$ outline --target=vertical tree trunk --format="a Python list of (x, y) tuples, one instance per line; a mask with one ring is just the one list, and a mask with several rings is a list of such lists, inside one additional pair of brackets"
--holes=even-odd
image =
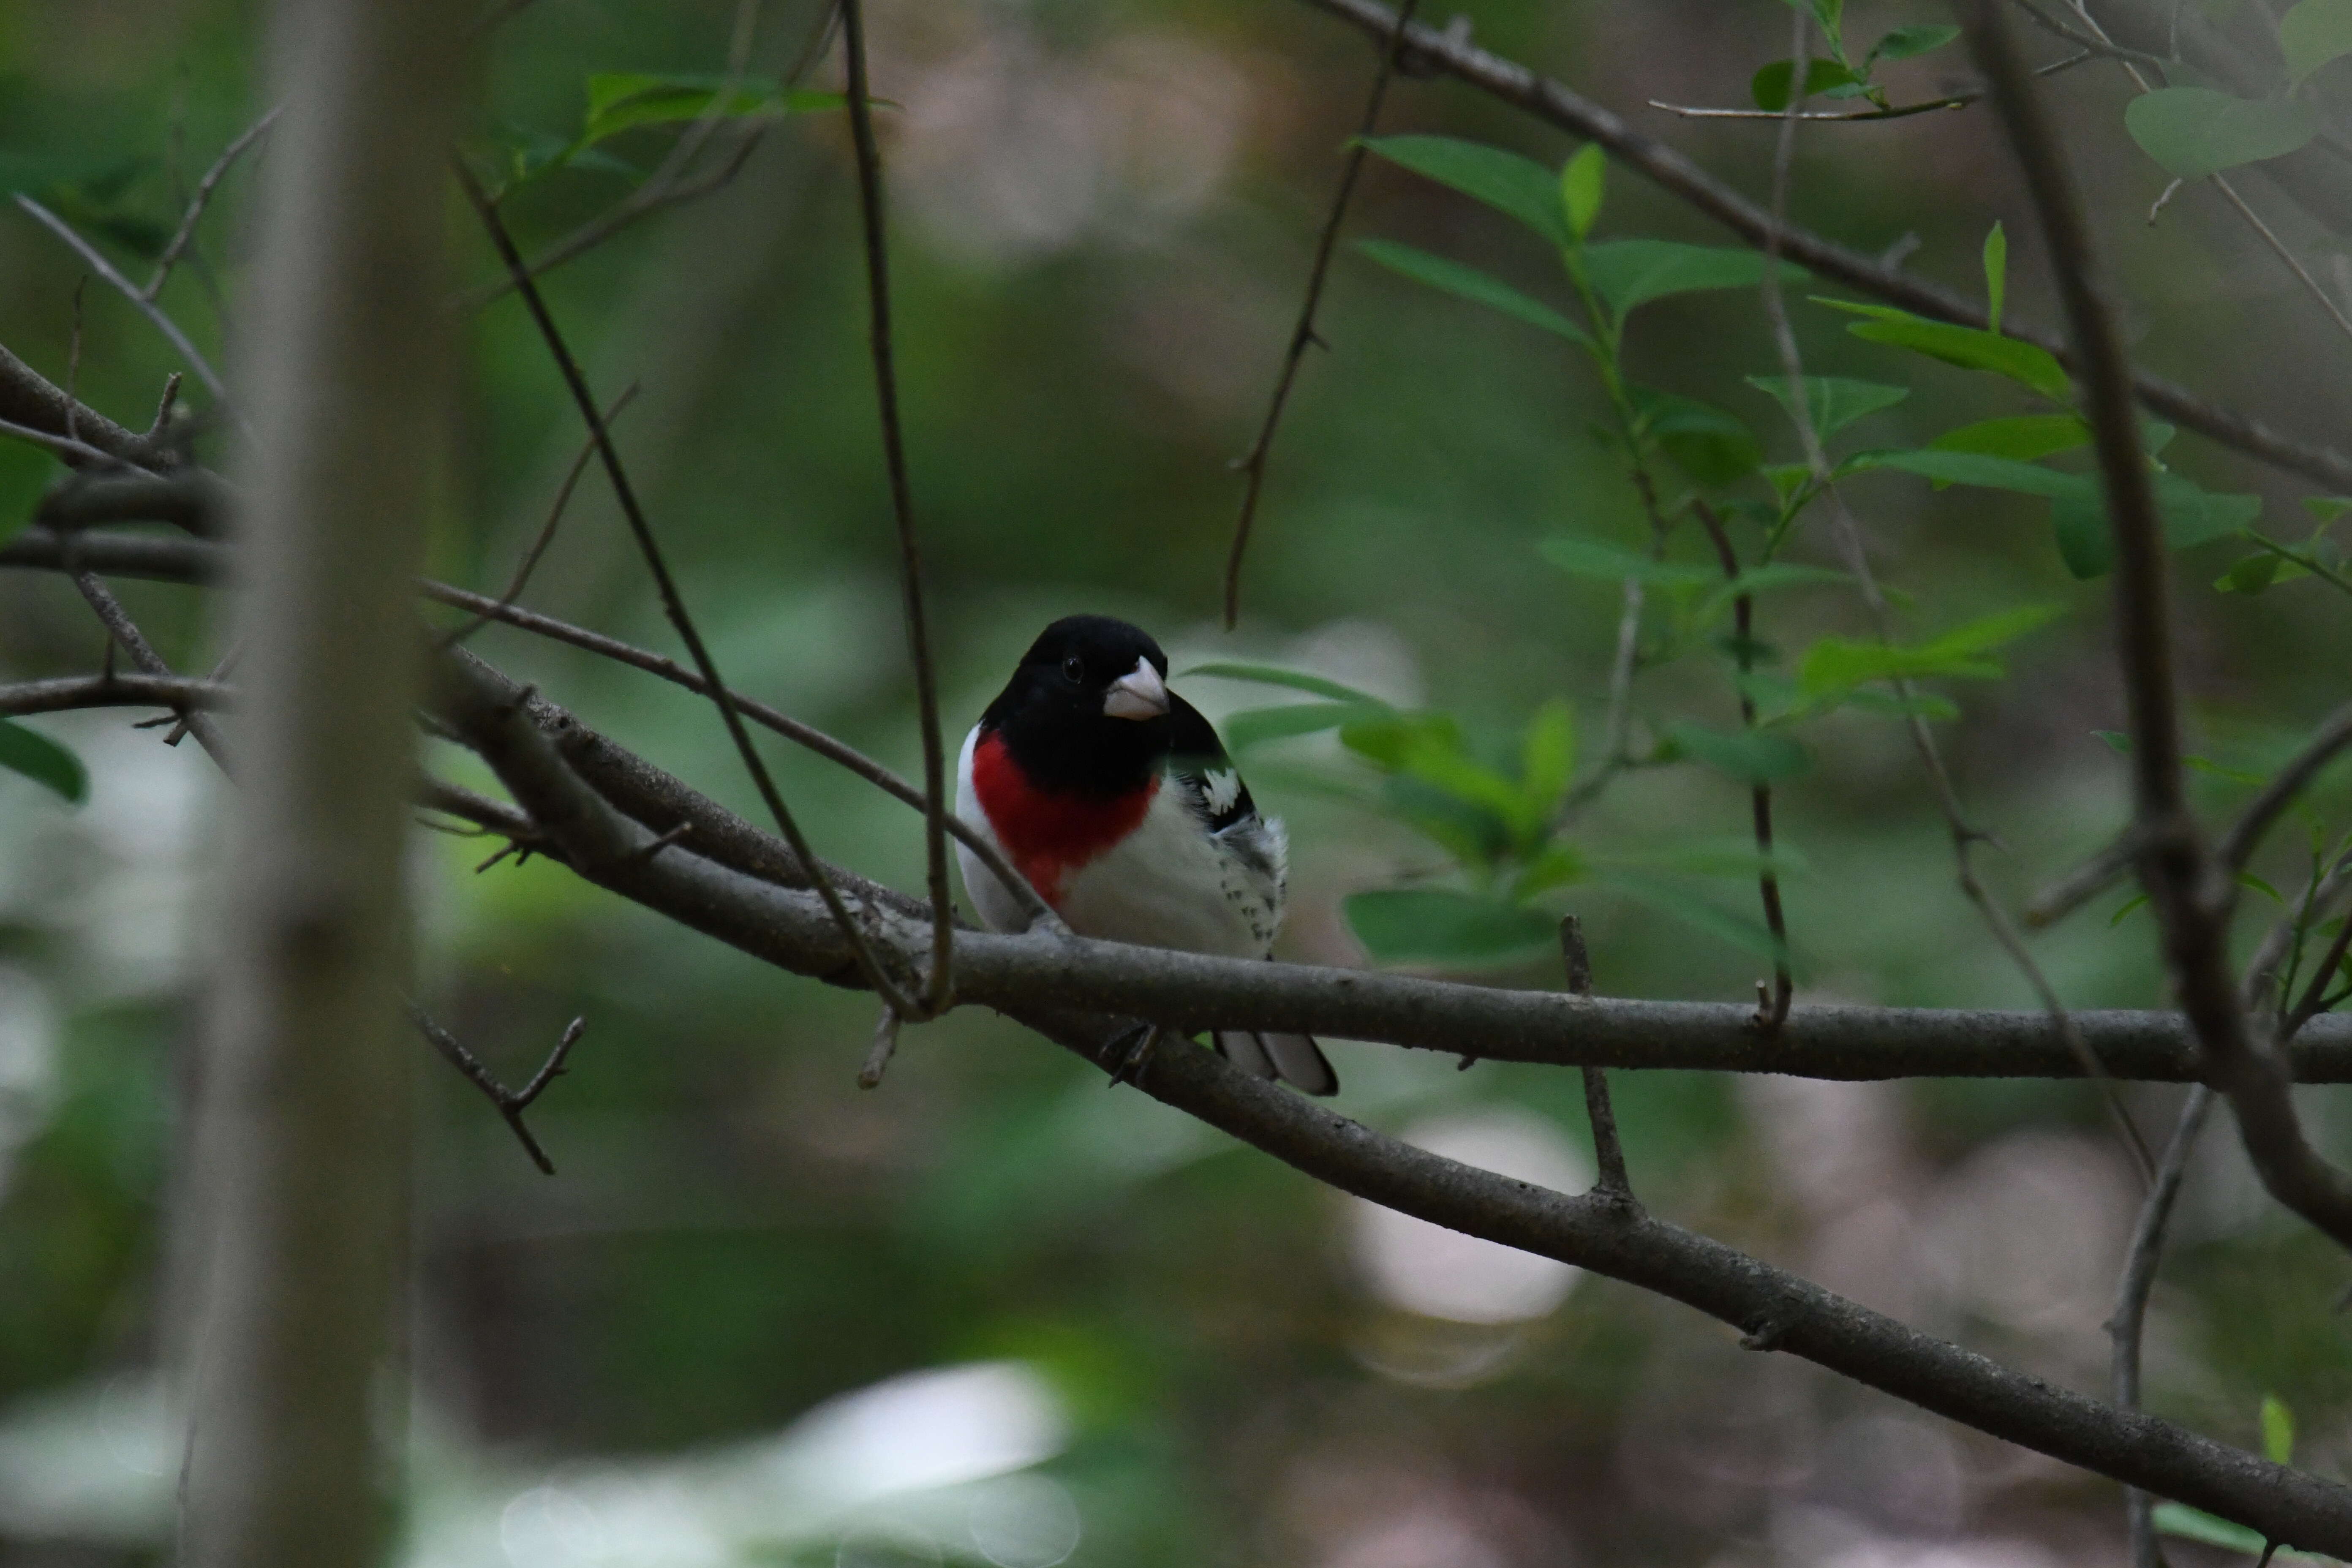
[(396, 1415), (404, 1393), (381, 1381), (404, 1269), (412, 1064), (418, 1058), (400, 1009), (407, 951), (402, 876), (420, 648), (410, 591), (447, 441), (446, 158), (458, 126), (467, 13), (452, 0), (278, 0), (273, 24), (270, 95), (288, 106), (268, 156), (256, 281), (241, 318), (240, 409), (248, 425), (242, 531), (241, 686), (235, 840), (202, 1086), (194, 1215), (205, 1279), (195, 1332), (185, 1561), (213, 1568), (341, 1568), (380, 1562), (393, 1515), (378, 1415)]

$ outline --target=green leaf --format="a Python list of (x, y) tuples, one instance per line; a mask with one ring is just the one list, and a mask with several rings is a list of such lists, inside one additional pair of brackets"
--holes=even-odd
[(601, 73), (587, 79), (588, 106), (581, 135), (572, 147), (573, 156), (625, 130), (645, 125), (695, 121), (709, 115), (726, 118), (772, 117), (845, 107), (847, 100), (839, 94), (786, 88), (772, 79), (738, 79), (730, 88), (726, 78), (705, 76), (670, 76), (642, 73)]
[[(1794, 60), (1784, 58), (1766, 64), (1752, 76), (1750, 87), (1751, 96), (1758, 108), (1777, 113), (1786, 109), (1790, 101), (1790, 87), (1794, 75)], [(1802, 97), (1811, 97), (1834, 88), (1855, 84), (1862, 79), (1852, 69), (1832, 59), (1816, 58), (1809, 60)]]
[(1896, 60), (1916, 57), (1945, 47), (1959, 36), (1960, 28), (1950, 25), (1937, 24), (1915, 24), (1896, 27), (1889, 31), (1869, 52), (1868, 58), (1874, 60)]
[(2269, 1542), (2259, 1531), (2224, 1520), (2180, 1503), (2168, 1501), (2157, 1503), (2151, 1519), (2157, 1531), (2251, 1554), (2261, 1555)]
[[(1842, 377), (1808, 375), (1803, 378), (1806, 409), (1818, 437), (1825, 441), (1834, 432), (1862, 417), (1904, 401), (1909, 395), (1909, 388)], [(1746, 376), (1748, 384), (1773, 396), (1795, 421), (1796, 414), (1786, 376)]]
[(1599, 143), (1588, 143), (1567, 162), (1560, 174), (1561, 198), (1571, 236), (1580, 243), (1589, 233), (1601, 211), (1604, 195), (1606, 157)]
[[(2244, 531), (2261, 516), (2262, 503), (2258, 495), (2209, 493), (2179, 475), (2167, 471), (2150, 476), (2168, 548), (2188, 549)], [(2080, 579), (2096, 578), (2112, 569), (2114, 551), (2111, 527), (2102, 490), (2095, 479), (2083, 475), (2076, 489), (2053, 500), (2053, 521), (2061, 552), (2072, 573)]]
[(2093, 580), (2112, 571), (2114, 560), (2113, 536), (2104, 500), (2094, 481), (2082, 479), (2075, 489), (2053, 498), (2051, 515), (2054, 542), (2070, 574), (2079, 580)]
[(2264, 1454), (2272, 1462), (2283, 1466), (2292, 1463), (2296, 1438), (2296, 1423), (2291, 1409), (2274, 1394), (2266, 1394), (2260, 1405), (2260, 1419)]
[(1481, 202), (1521, 222), (1558, 247), (1573, 242), (1556, 175), (1532, 160), (1500, 148), (1459, 139), (1429, 135), (1399, 135), (1364, 140), (1360, 144), (1379, 156)]
[(1893, 691), (1871, 688), (1858, 688), (1843, 692), (1833, 705), (1848, 706), (1865, 713), (1886, 718), (1907, 718), (1915, 715), (1931, 721), (1948, 721), (1960, 716), (1958, 704), (1936, 693), (1914, 689), (1908, 700)]
[(1513, 882), (1512, 894), (1514, 900), (1522, 902), (1553, 888), (1583, 880), (1591, 872), (1588, 860), (1570, 845), (1556, 843), (1548, 846), (1528, 864)]
[[(2242, 558), (2213, 583), (2215, 589), (2222, 593), (2259, 595), (2278, 580), (2281, 568), (2291, 564), (2279, 556), (2265, 552), (2251, 554)], [(2297, 570), (2296, 575), (2307, 574)]]
[[(2149, 897), (2143, 893), (2127, 900), (2110, 918), (2110, 929), (2114, 929), (2131, 914), (2150, 902)], [(2162, 1507), (2177, 1505), (2159, 1505), (2159, 1514)]]
[(70, 804), (80, 805), (88, 795), (88, 774), (76, 754), (46, 736), (13, 720), (0, 719), (0, 769), (16, 773), (49, 789)]
[(2297, 83), (2336, 58), (2352, 52), (2352, 0), (2300, 0), (2279, 22), (2279, 37), (2291, 81)]
[(1853, 463), (1857, 469), (1895, 468), (1943, 482), (2012, 490), (2055, 499), (2087, 488), (2092, 482), (2086, 476), (2069, 474), (2032, 463), (1971, 451), (1927, 449), (1885, 451), (1857, 455)]
[(1486, 306), (1591, 349), (1591, 339), (1566, 317), (1492, 276), (1461, 263), (1394, 242), (1379, 239), (1365, 239), (1356, 242), (1357, 248), (1370, 259), (1405, 277), (1460, 298)]
[(1762, 924), (1727, 912), (1670, 884), (1653, 878), (1609, 872), (1605, 879), (1639, 900), (1690, 926), (1745, 952), (1769, 960), (1782, 961), (1787, 955), (1783, 947)]
[(1538, 708), (1521, 736), (1521, 792), (1530, 817), (1536, 820), (1549, 819), (1566, 795), (1575, 767), (1577, 747), (1572, 707), (1563, 700), (1554, 699)]
[(2168, 546), (2176, 550), (2189, 549), (2245, 530), (2262, 517), (2262, 498), (2253, 494), (2209, 492), (2177, 473), (2162, 470), (2152, 477)]
[(1445, 965), (1496, 965), (1531, 955), (1551, 946), (1557, 940), (1557, 921), (1545, 911), (1467, 893), (1443, 889), (1406, 889), (1361, 892), (1348, 897), (1343, 907), (1349, 926), (1376, 963)]
[(1638, 427), (1652, 437), (1680, 468), (1703, 485), (1720, 486), (1734, 483), (1755, 471), (1763, 459), (1763, 449), (1751, 432), (1733, 416), (1698, 401), (1653, 388), (1635, 385), (1626, 389), (1637, 413)]
[(2191, 180), (2297, 150), (2315, 137), (2319, 127), (2315, 110), (2299, 98), (2279, 97), (2249, 100), (2201, 87), (2167, 87), (2131, 99), (2124, 112), (2126, 129), (2144, 152), (2175, 176)]
[(1997, 220), (1989, 232), (1983, 246), (1982, 261), (1988, 296), (1988, 330), (1996, 334), (2000, 332), (2005, 300), (2005, 275), (2008, 247), (2003, 226)]
[(1796, 738), (1777, 731), (1753, 730), (1722, 732), (1685, 721), (1668, 725), (1666, 735), (1677, 751), (1740, 783), (1759, 785), (1801, 774), (1811, 767), (1811, 754)]
[(1721, 574), (1715, 568), (1659, 561), (1614, 545), (1573, 535), (1555, 535), (1541, 541), (1538, 548), (1549, 562), (1573, 575), (1621, 583), (1629, 579), (1657, 586), (1700, 586), (1718, 581)]
[[(1760, 252), (1744, 248), (1706, 247), (1654, 238), (1633, 238), (1609, 241), (1589, 247), (1583, 255), (1586, 273), (1595, 292), (1620, 316), (1652, 300), (1679, 293), (1759, 286), (1764, 277), (1765, 258)], [(1781, 262), (1781, 276), (1789, 281), (1801, 280), (1805, 272), (1791, 263)]]
[(1866, 341), (1905, 348), (1958, 366), (2004, 375), (2053, 400), (2065, 401), (2071, 394), (2071, 382), (2054, 356), (2040, 347), (1989, 331), (1933, 321), (1894, 308), (1815, 297), (1816, 302), (1868, 318), (1849, 327), (1851, 333)]
[(1929, 441), (1929, 450), (1974, 453), (2026, 462), (2087, 445), (2091, 439), (2088, 426), (2072, 413), (2008, 416), (1985, 420), (1951, 429)]
[(1291, 705), (1249, 710), (1230, 714), (1223, 724), (1223, 739), (1228, 750), (1236, 753), (1268, 742), (1315, 733), (1380, 716), (1385, 710), (1357, 701)]
[(1323, 677), (1247, 662), (1214, 661), (1188, 668), (1174, 678), (1181, 679), (1206, 677), (1271, 685), (1303, 691), (1338, 702), (1363, 704), (1387, 712), (1390, 706), (1377, 698)]
[(2352, 509), (2352, 498), (2328, 497), (2305, 498), (2302, 505), (2322, 526), (2331, 523)]
[(1806, 652), (1799, 671), (1799, 689), (1809, 698), (1829, 697), (1876, 679), (1935, 678), (1999, 679), (2003, 667), (1987, 656), (1990, 651), (2047, 622), (2061, 612), (2061, 605), (2045, 605), (2022, 606), (1985, 616), (1923, 644), (1909, 646), (1860, 642), (1835, 637), (1822, 638)]

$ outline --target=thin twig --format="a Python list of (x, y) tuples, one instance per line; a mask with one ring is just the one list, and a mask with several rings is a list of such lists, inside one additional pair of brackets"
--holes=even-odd
[[(1776, 1032), (1787, 1016), (1793, 992), (1788, 931), (1774, 859), (1773, 797), (1770, 784), (1759, 781), (1750, 784), (1752, 829), (1759, 861), (1758, 878), (1760, 904), (1775, 944), (1773, 982), (1769, 997), (1759, 1005), (1757, 1024), (1768, 1033)], [(1758, 708), (1747, 680), (1753, 668), (1753, 595), (1742, 592), (1734, 600), (1738, 693), (1743, 729), (1751, 733), (1758, 728)], [(1721, 516), (1702, 500), (1692, 504), (1716, 551), (1727, 582), (1737, 583), (1741, 566)]]
[(2331, 715), (2294, 759), (2280, 770), (2233, 825), (2215, 852), (2224, 870), (2233, 875), (2245, 868), (2268, 829), (2323, 769), (2352, 743), (2352, 705), (2347, 705)]
[(226, 398), (226, 388), (210, 363), (172, 318), (123, 275), (104, 255), (63, 220), (29, 195), (18, 192), (14, 198), (19, 206), (66, 243), (95, 271), (126, 298), (173, 344), (215, 398)]
[(669, 618), (700, 672), (710, 698), (769, 811), (794, 851), (808, 867), (814, 886), (850, 945), (862, 973), (877, 994), (907, 1011), (914, 1005), (885, 971), (878, 953), (818, 860), (761, 757), (670, 574), (585, 379), (535, 284), (524, 270), (521, 257), (495, 206), (462, 160), (452, 160), (456, 175), (505, 264), (595, 442), (598, 453)]
[[(1980, 100), (1982, 93), (1966, 93), (1910, 104), (1863, 110), (1796, 112), (1792, 117), (1811, 123), (1850, 123), (1896, 120), (1940, 110), (1963, 109)], [(1649, 107), (1686, 119), (1719, 121), (1780, 121), (1792, 116), (1783, 110), (1677, 105), (1654, 99), (1647, 101)]]
[[(508, 585), (496, 601), (499, 611), (512, 606), (519, 599), (553, 539), (574, 489), (597, 447), (593, 434), (584, 439), (564, 475), (541, 530), (519, 562)], [(601, 421), (607, 429), (636, 396), (641, 384), (632, 381), (604, 411)], [(487, 610), (478, 615), (474, 620), (446, 634), (442, 646), (450, 647), (462, 642), (496, 616)]]
[[(1635, 1204), (1603, 1068), (1586, 1065), (1580, 1070), (1587, 1111), (1594, 1144), (1597, 1176), (1595, 1190), (1614, 1196), (1627, 1205)], [(1592, 994), (1591, 958), (1579, 917), (1570, 913), (1561, 919), (1559, 933), (1570, 995), (1589, 1000)]]
[[(585, 223), (529, 262), (527, 272), (534, 279), (590, 251), (644, 217), (722, 190), (740, 173), (762, 138), (765, 128), (755, 126), (742, 135), (725, 163), (692, 180), (679, 180), (664, 186), (643, 185), (606, 213)], [(455, 308), (468, 314), (496, 301), (516, 287), (514, 277), (510, 274), (458, 297)]]
[[(2143, 1179), (2153, 1175), (2155, 1161), (2116, 1087), (2009, 915), (1984, 888), (1974, 865), (1975, 847), (1988, 837), (1969, 819), (1931, 731), (1916, 706), (1911, 682), (1899, 677), (1893, 684), (1906, 710), (1906, 728), (1951, 835), (1957, 884), (2023, 977), (2091, 1078), (2099, 1084), (2107, 1110)], [(1774, 162), (1770, 228), (1766, 238), (1762, 295), (1789, 390), (1788, 402), (1814, 483), (1827, 500), (1844, 554), (1882, 640), (1891, 639), (1892, 613), (1870, 563), (1859, 525), (1847, 507), (1811, 415), (1801, 358), (1780, 285), (1779, 239), (1785, 232), (1796, 122), (1784, 118)], [(1792, 20), (1796, 79), (1801, 79), (1811, 37), (1811, 17), (1799, 10)]]
[(953, 927), (944, 819), (950, 814), (936, 677), (927, 626), (913, 502), (897, 391), (890, 305), (887, 226), (880, 153), (874, 134), (862, 0), (839, 0), (846, 59), (848, 108), (857, 170), (870, 311), (869, 338), (885, 460), (896, 525), (905, 628), (915, 678), (923, 751), (928, 886), (933, 908), (931, 964), (916, 1022), (946, 1009), (952, 997)]
[(2177, 997), (2211, 1062), (2211, 1081), (2229, 1096), (2252, 1162), (2273, 1195), (2343, 1245), (2352, 1246), (2352, 1183), (2312, 1149), (2296, 1117), (2284, 1058), (2255, 1039), (2227, 963), (2231, 884), (2204, 845), (2186, 801), (2170, 627), (2168, 564), (2149, 470), (2136, 422), (2129, 363), (2106, 303), (2104, 283), (2062, 142), (2035, 93), (1994, 0), (1969, 0), (1959, 9), (2039, 215), (2082, 375), (2082, 411), (2091, 428), (2116, 553), (2115, 586), (2117, 653), (2126, 689), (2137, 823), (2142, 830), (2140, 873), (2157, 914)]
[[(2125, 1268), (2118, 1282), (2116, 1306), (2106, 1326), (2112, 1341), (2111, 1398), (2117, 1407), (2129, 1411), (2139, 1408), (2141, 1390), (2141, 1354), (2147, 1309), (2160, 1259), (2165, 1232), (2179, 1192), (2189, 1156), (2215, 1099), (2210, 1087), (2200, 1083), (2189, 1089), (2170, 1140), (2142, 1203)], [(2162, 1568), (2152, 1518), (2152, 1499), (2145, 1490), (2128, 1487), (2124, 1490), (2132, 1568)]]
[(2268, 225), (2255, 212), (2227, 177), (2217, 174), (2210, 177), (2211, 183), (2301, 283), (2342, 333), (2352, 338), (2352, 319)]
[[(2327, 718), (2303, 748), (2271, 780), (2235, 821), (2216, 849), (2216, 860), (2232, 879), (2246, 868), (2264, 836), (2315, 778), (2352, 743), (2352, 705), (2345, 706)], [(2026, 924), (2038, 928), (2056, 922), (2129, 873), (2139, 852), (2138, 835), (2128, 828), (2087, 861), (2035, 896), (2025, 910)]]
[(552, 1177), (557, 1170), (525, 1122), (522, 1115), (554, 1079), (566, 1071), (566, 1058), (584, 1031), (585, 1017), (574, 1018), (532, 1078), (520, 1089), (509, 1089), (449, 1032), (411, 1001), (405, 1006), (412, 1023), (443, 1057), (491, 1101), (540, 1171)]
[(2059, 18), (2044, 13), (2032, 0), (2011, 0), (2016, 6), (2045, 31), (2095, 56), (2164, 69), (2171, 63), (2158, 56), (2116, 45), (2079, 5), (2077, 9), (2091, 32), (2080, 30)]
[(273, 108), (228, 144), (200, 181), (187, 205), (179, 227), (165, 247), (148, 284), (140, 292), (140, 298), (153, 302), (189, 244), (216, 186), (241, 156), (267, 135), (284, 110), (283, 104)]
[[(160, 679), (174, 679), (174, 672), (153, 648), (111, 592), (91, 574), (76, 571), (71, 578), (115, 643), (120, 645), (142, 674)], [(233, 779), (236, 776), (228, 747), (212, 718), (191, 706), (178, 706), (173, 710), (226, 775)]]
[(859, 1088), (869, 1089), (878, 1088), (897, 1050), (902, 1021), (899, 1013), (885, 1006), (877, 1022), (867, 1054), (857, 1075)]
[(2137, 859), (2138, 849), (2137, 835), (2129, 827), (2084, 862), (2033, 896), (2023, 911), (2024, 924), (2040, 930), (2066, 917), (2129, 873)]
[(1347, 154), (1338, 189), (1318, 241), (1305, 294), (1263, 422), (1249, 452), (1234, 466), (1245, 476), (1244, 489), (1224, 572), (1223, 615), (1227, 631), (1237, 625), (1241, 572), (1263, 486), (1270, 449), (1287, 399), (1308, 346), (1321, 342), (1315, 331), (1315, 319), (1344, 217), (1367, 155), (1366, 141), (1372, 135), (1419, 0), (1403, 0), (1380, 58), (1357, 136)]
[[(419, 584), (424, 596), (649, 673), (708, 698), (712, 689), (696, 672), (667, 658), (542, 614), (429, 580)], [(927, 808), (924, 795), (887, 768), (831, 735), (743, 693), (730, 692), (730, 699), (746, 718), (838, 764), (919, 812)], [(985, 836), (951, 814), (944, 826), (1023, 901), (1033, 920), (1056, 924), (1059, 918)]]
[[(210, 684), (223, 683), (234, 670), (242, 651), (242, 644), (230, 646), (206, 679)], [(178, 717), (163, 739), (165, 746), (175, 747), (189, 734), (190, 724), (185, 714)], [(110, 639), (110, 654), (113, 645)]]

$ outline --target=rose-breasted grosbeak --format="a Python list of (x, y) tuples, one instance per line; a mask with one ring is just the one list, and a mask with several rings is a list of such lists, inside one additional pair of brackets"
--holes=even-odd
[[(1262, 816), (1209, 721), (1166, 686), (1167, 658), (1153, 638), (1129, 624), (1100, 616), (1071, 616), (1046, 627), (965, 741), (959, 763), (957, 812), (982, 832), (1075, 931), (1087, 936), (1208, 953), (1265, 959), (1283, 917), (1287, 840), (1280, 821)], [(1238, 1067), (1319, 1096), (1337, 1091), (1337, 1076), (1313, 1039), (1304, 1035), (1227, 1030), (1213, 1036), (1217, 1049)], [(967, 889), (983, 921), (993, 930), (1021, 930), (1028, 912), (1018, 898), (960, 843), (957, 853)]]

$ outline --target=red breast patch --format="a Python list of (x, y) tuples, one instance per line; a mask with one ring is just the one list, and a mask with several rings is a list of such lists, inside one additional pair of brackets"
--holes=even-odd
[(1038, 790), (1028, 782), (997, 733), (984, 734), (973, 752), (972, 779), (975, 795), (1007, 857), (1045, 900), (1058, 908), (1063, 879), (1118, 842), (1142, 821), (1160, 786), (1157, 776), (1144, 788), (1106, 802)]

